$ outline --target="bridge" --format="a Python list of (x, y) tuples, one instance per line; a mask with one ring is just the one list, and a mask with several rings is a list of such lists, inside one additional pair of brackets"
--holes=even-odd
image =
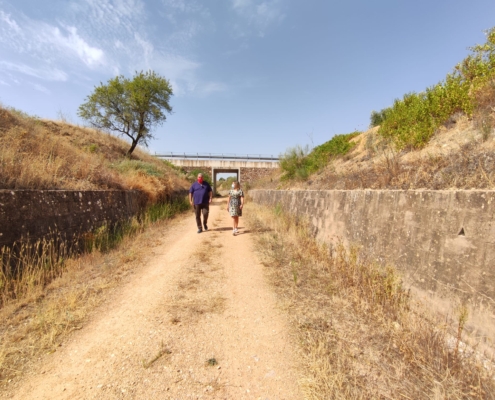
[(231, 173), (237, 175), (237, 180), (243, 184), (249, 183), (261, 178), (270, 174), (279, 167), (279, 158), (272, 155), (252, 154), (231, 154), (209, 153), (171, 153), (155, 154), (157, 158), (164, 159), (181, 168), (189, 172), (198, 169), (205, 171), (211, 171), (213, 189), (216, 193), (216, 188), (217, 174), (222, 173)]

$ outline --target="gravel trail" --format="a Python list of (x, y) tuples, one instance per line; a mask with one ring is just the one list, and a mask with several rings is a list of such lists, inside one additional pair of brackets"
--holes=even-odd
[(297, 399), (303, 398), (297, 384), (298, 379), (296, 351), (284, 316), (277, 307), (276, 299), (263, 277), (262, 268), (253, 250), (252, 233), (240, 219), (240, 233), (234, 238), (224, 199), (216, 199), (210, 208), (209, 231), (197, 234), (193, 215), (188, 215), (167, 234), (163, 243), (153, 249), (155, 254), (149, 263), (138, 271), (97, 313), (83, 329), (75, 333), (60, 350), (44, 359), (42, 367), (34, 374), (27, 376), (13, 399)]

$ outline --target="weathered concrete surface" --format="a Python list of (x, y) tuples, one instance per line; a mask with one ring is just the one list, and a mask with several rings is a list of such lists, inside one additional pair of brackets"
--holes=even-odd
[(68, 238), (90, 231), (104, 224), (112, 224), (130, 218), (139, 213), (146, 204), (146, 200), (139, 191), (76, 191), (54, 190), (0, 190), (0, 247), (5, 245), (10, 246), (14, 241), (37, 240), (55, 233)]
[(361, 247), (366, 255), (377, 261), (394, 265), (401, 271), (407, 283), (427, 293), (438, 295), (443, 298), (462, 299), (477, 305), (484, 304), (493, 308), (495, 301), (495, 191), (394, 191), (366, 190), (344, 191), (297, 191), (251, 190), (249, 194), (255, 202), (272, 206), (279, 204), (289, 212), (307, 217), (313, 227), (318, 238), (334, 245), (339, 239), (348, 244), (355, 244)]
[(272, 169), (280, 167), (278, 162), (264, 161), (253, 161), (231, 160), (211, 159), (213, 160), (191, 159), (169, 159), (168, 161), (177, 166), (184, 168), (188, 168), (223, 169), (255, 168), (268, 168)]
[[(273, 173), (275, 167), (274, 164), (278, 167), (278, 163), (270, 162), (263, 162), (257, 163), (251, 162), (251, 165), (259, 164), (254, 167), (244, 167), (239, 165), (247, 163), (245, 162), (236, 162), (238, 163), (237, 167), (233, 167), (228, 161), (223, 161), (223, 166), (215, 166), (211, 167), (208, 165), (202, 165), (207, 162), (199, 160), (197, 165), (193, 166), (184, 166), (181, 168), (189, 173), (196, 170), (200, 170), (204, 172), (207, 172), (212, 176), (213, 182), (209, 182), (212, 186), (215, 193), (216, 191), (216, 181), (218, 173), (229, 173), (236, 174), (242, 185), (250, 184), (264, 177), (269, 176)], [(194, 165), (193, 160), (185, 160), (191, 162), (191, 165)], [(270, 166), (266, 167), (263, 167), (265, 164)]]

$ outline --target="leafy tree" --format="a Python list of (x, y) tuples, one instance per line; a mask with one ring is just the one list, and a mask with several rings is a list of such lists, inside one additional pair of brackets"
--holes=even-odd
[(136, 73), (132, 80), (121, 75), (109, 80), (107, 84), (100, 83), (93, 92), (79, 108), (78, 115), (89, 122), (97, 128), (116, 132), (121, 135), (127, 136), (132, 143), (130, 148), (125, 155), (130, 156), (138, 144), (148, 145), (148, 141), (153, 138), (151, 130), (166, 120), (165, 112), (172, 113), (172, 108), (169, 104), (170, 97), (174, 94), (169, 81), (152, 71)]

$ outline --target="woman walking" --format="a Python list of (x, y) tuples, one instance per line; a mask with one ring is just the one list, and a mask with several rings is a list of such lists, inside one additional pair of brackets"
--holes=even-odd
[(239, 182), (235, 181), (232, 185), (232, 188), (229, 193), (227, 209), (229, 212), (233, 220), (233, 235), (235, 236), (238, 232), (238, 225), (239, 217), (242, 216), (242, 210), (244, 202), (244, 194), (240, 186)]

